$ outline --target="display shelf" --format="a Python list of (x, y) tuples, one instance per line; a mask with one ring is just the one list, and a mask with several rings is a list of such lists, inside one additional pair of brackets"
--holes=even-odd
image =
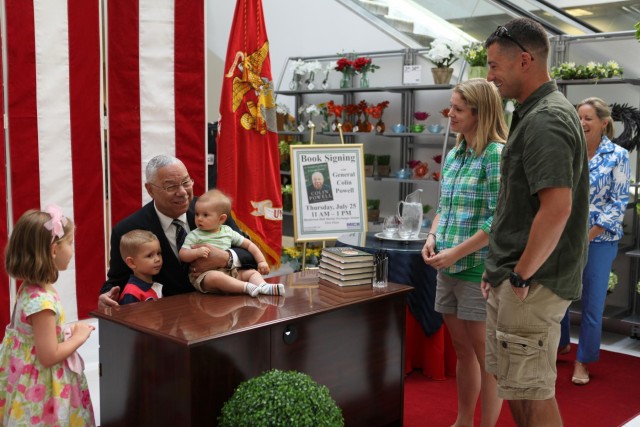
[[(605, 307), (603, 315), (603, 319), (612, 320), (624, 320), (628, 315), (629, 311), (627, 307), (609, 305)], [(575, 301), (571, 303), (569, 308), (569, 312), (577, 315), (581, 315), (582, 310), (581, 305), (581, 301)]]
[[(415, 121), (413, 115), (418, 105), (436, 105), (441, 102), (448, 102), (450, 92), (460, 80), (452, 81), (453, 84), (419, 84), (415, 85), (391, 84), (369, 87), (329, 88), (323, 89), (319, 87), (310, 90), (299, 87), (291, 91), (288, 85), (292, 76), (283, 74), (276, 92), (278, 103), (282, 97), (287, 97), (288, 107), (296, 122), (300, 121), (300, 108), (307, 103), (315, 104), (324, 103), (332, 100), (338, 104), (356, 104), (363, 99), (378, 98), (388, 98), (393, 116), (386, 112), (383, 120), (388, 125), (384, 133), (375, 132), (375, 124), (377, 120), (371, 117), (370, 121), (374, 127), (372, 132), (357, 132), (319, 131), (320, 127), (316, 122), (315, 136), (321, 137), (315, 144), (340, 143), (339, 136), (343, 136), (344, 143), (362, 143), (372, 155), (389, 154), (394, 169), (403, 167), (411, 159), (426, 156), (431, 157), (427, 150), (433, 150), (444, 157), (455, 141), (455, 135), (451, 135), (448, 120), (443, 133), (431, 133), (426, 129), (421, 133), (404, 132), (395, 134), (390, 127), (396, 123), (410, 124)], [(366, 178), (368, 197), (380, 199), (388, 207), (403, 199), (416, 188), (424, 189), (429, 204), (438, 199), (440, 182), (432, 179), (403, 179), (393, 176), (383, 177), (376, 175)], [(402, 75), (404, 65), (416, 65), (423, 58), (416, 49), (405, 49), (382, 54), (372, 53), (365, 54), (375, 59), (385, 57), (388, 61), (384, 68), (392, 71), (396, 70)], [(322, 56), (321, 61), (329, 62), (342, 56)], [(296, 58), (290, 58), (288, 62), (314, 60), (318, 58)], [(293, 135), (298, 139), (305, 137), (297, 132), (279, 133)], [(343, 117), (355, 124), (355, 116)], [(389, 97), (377, 95), (368, 96), (365, 94), (390, 94)], [(284, 70), (292, 70), (289, 64), (285, 64)], [(392, 78), (398, 78), (395, 72)], [(463, 74), (462, 68), (458, 76)], [(429, 67), (423, 67), (427, 72)], [(316, 116), (319, 121), (322, 116)]]
[(431, 84), (429, 85), (406, 85), (384, 86), (380, 86), (365, 88), (356, 87), (346, 88), (334, 88), (305, 90), (279, 90), (275, 92), (278, 95), (285, 95), (289, 96), (315, 94), (327, 94), (342, 95), (348, 93), (386, 92), (397, 93), (419, 91), (442, 90), (451, 90), (455, 85), (447, 84)]
[(439, 181), (431, 179), (422, 179), (404, 178), (400, 178), (391, 176), (387, 177), (381, 177), (371, 176), (366, 178), (367, 181), (386, 182), (395, 182), (411, 184), (422, 184), (439, 186)]
[(593, 85), (624, 84), (628, 84), (637, 86), (640, 85), (640, 78), (605, 78), (603, 79), (585, 79), (563, 80), (556, 80), (556, 82), (559, 86), (561, 85), (565, 86), (586, 85)]

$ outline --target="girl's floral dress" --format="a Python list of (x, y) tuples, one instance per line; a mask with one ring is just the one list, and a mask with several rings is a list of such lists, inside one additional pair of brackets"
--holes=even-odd
[(16, 306), (11, 324), (7, 326), (3, 342), (0, 348), (0, 426), (96, 426), (86, 378), (83, 373), (77, 374), (70, 369), (66, 360), (47, 368), (40, 363), (36, 356), (32, 326), (27, 321), (26, 317), (44, 310), (54, 311), (56, 318), (56, 330), (58, 341), (63, 342), (63, 328), (65, 317), (61, 303), (55, 290), (47, 290), (35, 284), (23, 284), (18, 291)]

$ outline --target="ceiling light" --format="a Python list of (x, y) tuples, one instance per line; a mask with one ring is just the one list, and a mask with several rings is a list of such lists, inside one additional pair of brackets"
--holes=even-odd
[(577, 8), (574, 9), (567, 9), (566, 12), (572, 16), (574, 17), (578, 17), (591, 16), (594, 14), (588, 10)]

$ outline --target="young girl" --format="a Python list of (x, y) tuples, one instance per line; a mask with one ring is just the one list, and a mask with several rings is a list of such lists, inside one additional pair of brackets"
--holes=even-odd
[(56, 291), (53, 285), (58, 277), (58, 272), (67, 268), (73, 252), (73, 222), (64, 217), (59, 207), (50, 205), (44, 212), (31, 210), (23, 214), (16, 224), (8, 244), (5, 256), (5, 266), (8, 274), (22, 281), (16, 296), (16, 305), (0, 349), (0, 425), (22, 425), (39, 426), (60, 425), (95, 426), (94, 416), (82, 362), (76, 351), (87, 339), (94, 328), (86, 323), (77, 323), (64, 332), (65, 315)]

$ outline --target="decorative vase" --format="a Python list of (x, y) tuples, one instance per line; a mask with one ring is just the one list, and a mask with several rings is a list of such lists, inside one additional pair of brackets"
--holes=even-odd
[(383, 134), (385, 130), (385, 125), (384, 123), (381, 119), (376, 123), (375, 128), (376, 133), (381, 134)]
[(411, 132), (414, 133), (421, 133), (423, 132), (425, 128), (423, 124), (415, 124), (411, 125)]
[(453, 68), (436, 67), (431, 69), (433, 78), (435, 84), (449, 84), (453, 73)]
[(342, 77), (340, 83), (340, 88), (350, 88), (351, 86), (351, 80), (348, 73), (346, 72), (342, 72)]
[(374, 165), (365, 165), (364, 168), (365, 176), (370, 177), (372, 177), (374, 173)]
[(371, 132), (373, 128), (372, 124), (367, 120), (369, 119), (363, 119), (365, 120), (361, 121), (359, 128), (359, 132)]
[(485, 66), (470, 66), (468, 73), (468, 79), (477, 78), (482, 78), (486, 79), (488, 74), (488, 68)]
[(295, 91), (300, 90), (302, 81), (302, 75), (298, 74), (294, 72), (292, 79), (289, 85), (290, 90)]
[(369, 82), (368, 77), (366, 72), (364, 72), (361, 74), (360, 83), (360, 88), (369, 88)]
[(343, 132), (352, 132), (353, 130), (353, 125), (350, 120), (345, 120), (342, 125), (342, 128)]

